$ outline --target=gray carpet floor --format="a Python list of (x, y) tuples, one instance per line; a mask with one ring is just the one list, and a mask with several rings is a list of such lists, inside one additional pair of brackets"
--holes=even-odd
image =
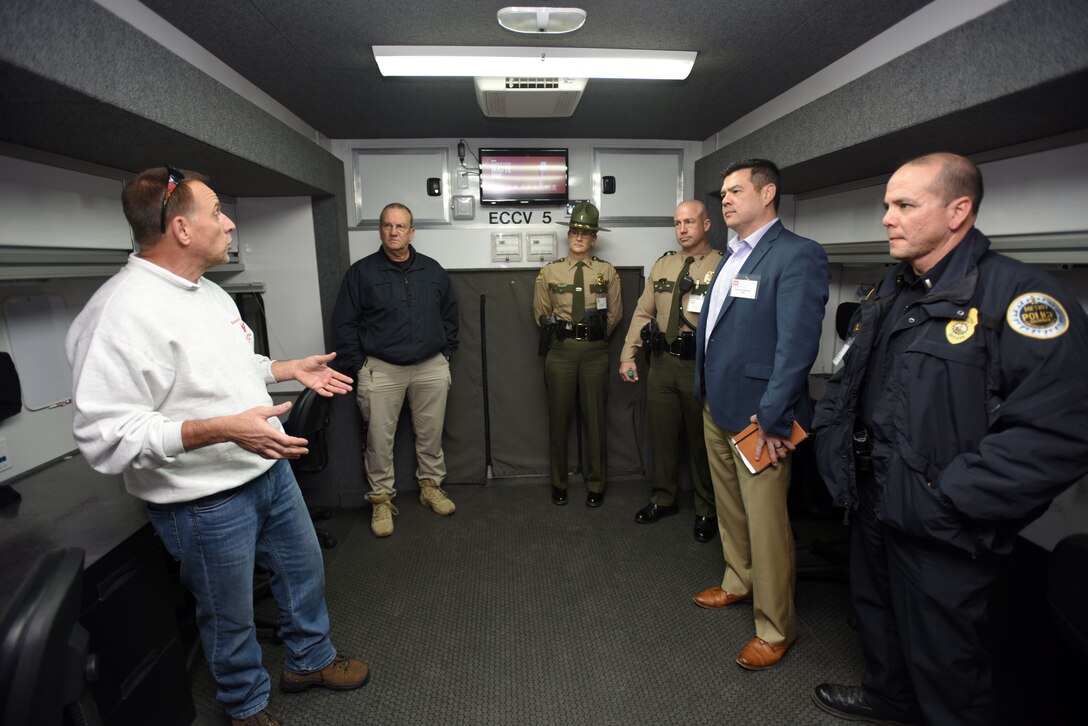
[[(720, 583), (723, 569), (720, 540), (700, 544), (693, 539), (690, 496), (678, 515), (652, 525), (636, 525), (632, 516), (648, 499), (646, 482), (610, 483), (603, 508), (585, 508), (583, 488), (572, 484), (570, 505), (558, 508), (549, 502), (547, 485), (452, 486), (448, 489), (459, 510), (452, 517), (440, 518), (421, 506), (414, 491), (400, 493), (393, 537), (376, 540), (369, 532), (369, 508), (339, 511), (327, 524), (340, 543), (326, 554), (327, 595), (334, 641), (340, 652), (362, 658), (373, 669), (369, 684), (354, 692), (318, 690), (288, 695), (274, 689), (282, 662), (282, 645), (264, 643), (265, 665), (274, 678), (270, 709), (290, 725), (408, 724), (841, 724), (812, 705), (808, 691), (820, 682), (858, 683), (863, 665), (855, 633), (847, 626), (848, 594), (845, 583), (798, 580), (799, 640), (779, 665), (765, 672), (749, 672), (735, 665), (734, 658), (753, 633), (751, 605), (742, 603), (721, 611), (703, 610), (690, 601), (694, 592)], [(214, 700), (215, 685), (202, 661), (193, 674), (193, 693), (200, 726), (230, 723)], [(800, 567), (809, 562), (804, 552), (808, 539), (843, 536), (838, 523), (796, 521)]]

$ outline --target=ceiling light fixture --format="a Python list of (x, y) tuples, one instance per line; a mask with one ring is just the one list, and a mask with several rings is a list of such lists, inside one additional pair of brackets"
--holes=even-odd
[(373, 46), (373, 52), (380, 71), (385, 76), (487, 76), (600, 78), (609, 79), (683, 80), (689, 75), (697, 54), (693, 51), (629, 50), (621, 49), (547, 48), (434, 46)]
[(514, 32), (536, 34), (556, 34), (569, 33), (582, 27), (586, 18), (586, 11), (579, 8), (519, 7), (504, 7), (497, 12), (498, 23), (504, 28)]

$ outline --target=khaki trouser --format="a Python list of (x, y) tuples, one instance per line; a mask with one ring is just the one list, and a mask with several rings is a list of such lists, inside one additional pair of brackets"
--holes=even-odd
[(364, 467), (372, 493), (383, 493), (395, 497), (393, 457), (395, 435), (401, 410), (406, 398), (410, 407), (414, 429), (418, 479), (430, 479), (440, 486), (446, 474), (444, 455), (441, 447), (447, 397), (451, 382), (449, 364), (443, 355), (437, 354), (431, 358), (409, 365), (398, 366), (369, 356), (357, 376), (357, 401), (363, 418), (367, 423), (366, 447)]
[(719, 530), (726, 566), (721, 587), (730, 593), (743, 596), (751, 594), (755, 621), (755, 635), (772, 645), (792, 645), (797, 636), (797, 621), (794, 600), (795, 574), (795, 545), (787, 511), (787, 496), (792, 466), (792, 456), (757, 475), (751, 475), (728, 439), (737, 432), (724, 432), (714, 422), (708, 407), (704, 404), (704, 430), (709, 463), (713, 483)]

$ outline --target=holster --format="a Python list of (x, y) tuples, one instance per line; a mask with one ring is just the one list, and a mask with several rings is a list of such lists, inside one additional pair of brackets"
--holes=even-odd
[(550, 318), (542, 315), (540, 319), (539, 331), (538, 356), (545, 356), (550, 349), (552, 341), (555, 335), (556, 327), (556, 321), (554, 316)]
[(868, 431), (863, 428), (854, 431), (852, 438), (852, 445), (855, 462), (855, 469), (858, 474), (867, 475), (871, 475), (873, 470), (872, 453), (872, 443)]
[(665, 338), (655, 317), (644, 325), (640, 331), (640, 336), (643, 343), (643, 349), (646, 355), (648, 362), (652, 356), (659, 355), (665, 350)]

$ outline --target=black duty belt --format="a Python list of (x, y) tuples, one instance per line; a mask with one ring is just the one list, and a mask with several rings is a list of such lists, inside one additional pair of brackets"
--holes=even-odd
[(556, 324), (556, 336), (560, 341), (569, 338), (586, 341), (595, 341), (604, 339), (603, 331), (585, 323), (581, 323), (575, 324), (571, 322), (563, 320), (559, 320)]
[(688, 332), (684, 332), (671, 343), (667, 345), (666, 352), (683, 360), (695, 360), (695, 337), (694, 333)]

